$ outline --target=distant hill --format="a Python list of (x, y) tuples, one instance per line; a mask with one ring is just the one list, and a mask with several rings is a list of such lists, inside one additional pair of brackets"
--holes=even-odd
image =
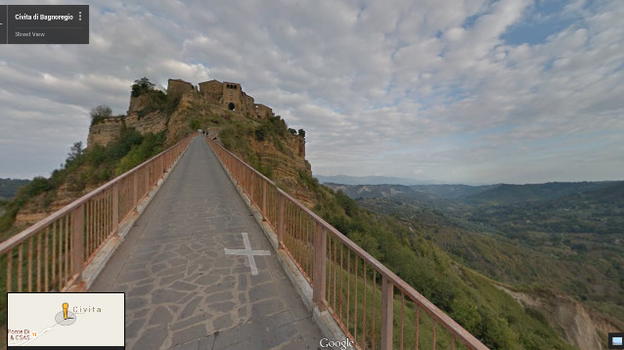
[(524, 202), (533, 202), (560, 198), (564, 196), (583, 193), (584, 192), (602, 189), (611, 186), (615, 182), (550, 182), (552, 183), (519, 185), (505, 184), (493, 185), (471, 194), (460, 197), (466, 202), (473, 204), (487, 204), (496, 205), (517, 203)]
[(5, 200), (13, 198), (16, 195), (19, 188), (29, 183), (31, 180), (4, 178), (0, 178), (0, 200)]
[(434, 181), (428, 180), (419, 180), (407, 178), (379, 176), (359, 176), (337, 175), (334, 176), (316, 175), (314, 176), (322, 183), (331, 183), (353, 185), (365, 185), (369, 184), (372, 185), (389, 184), (406, 185), (429, 184), (434, 183)]

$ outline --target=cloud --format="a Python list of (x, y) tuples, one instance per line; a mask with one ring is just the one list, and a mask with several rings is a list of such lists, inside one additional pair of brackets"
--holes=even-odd
[[(242, 2), (164, 1), (91, 2), (91, 45), (0, 47), (0, 99), (2, 106), (0, 165), (0, 177), (46, 174), (61, 161), (72, 141), (85, 140), (89, 109), (98, 104), (109, 104), (117, 114), (126, 111), (131, 81), (145, 75), (162, 85), (169, 78), (181, 78), (195, 83), (210, 79), (240, 82), (247, 93), (285, 117), (290, 126), (307, 130), (307, 153), (315, 173), (417, 177), (445, 182), (514, 182), (620, 178), (624, 167), (622, 134), (624, 130), (624, 80), (623, 71), (624, 3), (618, 0), (597, 2), (571, 1), (557, 11), (543, 9), (541, 3), (516, 0), (454, 0), (322, 2), (317, 3), (248, 1)], [(544, 33), (521, 40), (533, 29)], [(548, 22), (548, 30), (538, 26)]]

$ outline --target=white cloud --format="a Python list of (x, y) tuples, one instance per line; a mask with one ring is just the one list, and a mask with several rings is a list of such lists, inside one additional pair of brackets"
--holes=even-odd
[[(26, 176), (49, 173), (50, 167), (25, 150), (24, 144), (58, 163), (70, 143), (85, 137), (88, 110), (98, 104), (109, 104), (119, 113), (126, 111), (130, 83), (143, 75), (163, 85), (168, 78), (181, 78), (196, 83), (210, 78), (240, 82), (248, 93), (286, 118), (292, 127), (307, 129), (308, 155), (315, 172), (407, 176), (453, 182), (510, 182), (614, 178), (621, 177), (624, 160), (615, 154), (624, 148), (620, 135), (624, 130), (623, 74), (624, 3), (616, 0), (590, 4), (583, 1), (570, 2), (560, 13), (545, 15), (575, 20), (537, 44), (510, 45), (502, 39), (502, 34), (537, 15), (531, 2), (516, 0), (486, 1), (479, 0), (363, 1), (323, 1), (318, 3), (249, 1), (241, 2), (159, 1), (91, 3), (91, 44), (87, 46), (44, 46), (0, 47), (0, 84), (2, 91), (0, 165), (18, 154), (21, 166), (0, 167), (0, 176)], [(591, 171), (577, 165), (592, 158)]]

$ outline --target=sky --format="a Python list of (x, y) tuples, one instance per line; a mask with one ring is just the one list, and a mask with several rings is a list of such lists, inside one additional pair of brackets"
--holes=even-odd
[(126, 113), (132, 81), (144, 76), (165, 87), (168, 78), (180, 78), (196, 84), (209, 79), (238, 82), (259, 103), (267, 104), (293, 128), (306, 130), (306, 152), (315, 175), (392, 176), (444, 183), (533, 183), (553, 181), (624, 180), (624, 1), (535, 0), (309, 1), (241, 1), (114, 0), (90, 2), (90, 45), (0, 45), (0, 177), (26, 178), (38, 175), (47, 176), (63, 162), (72, 143), (86, 140), (90, 109), (99, 104), (109, 105), (117, 115)]

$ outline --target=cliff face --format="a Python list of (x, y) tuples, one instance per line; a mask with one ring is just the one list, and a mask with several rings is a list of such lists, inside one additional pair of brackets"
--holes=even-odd
[(565, 295), (559, 295), (552, 292), (544, 291), (540, 293), (530, 293), (515, 291), (502, 286), (497, 286), (515, 299), (519, 303), (526, 308), (537, 310), (544, 316), (553, 329), (557, 330), (564, 339), (581, 349), (588, 350), (602, 350), (607, 348), (606, 341), (606, 335), (610, 332), (615, 332), (623, 326), (617, 321), (610, 319), (587, 308), (579, 302)]

